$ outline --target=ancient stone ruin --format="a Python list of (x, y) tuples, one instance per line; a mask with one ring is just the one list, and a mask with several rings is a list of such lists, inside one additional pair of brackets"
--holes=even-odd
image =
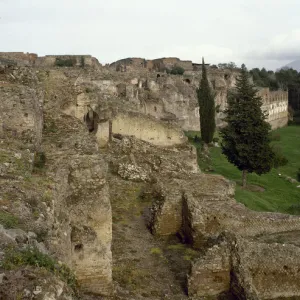
[[(199, 110), (195, 93), (202, 73), (199, 65), (173, 58), (156, 59), (151, 61), (143, 59), (125, 59), (104, 67), (92, 56), (53, 56), (39, 57), (34, 54), (12, 53), (0, 53), (0, 214), (15, 220), (14, 226), (0, 225), (0, 260), (4, 260), (7, 247), (21, 248), (32, 245), (73, 271), (78, 282), (80, 299), (95, 299), (91, 295), (123, 299), (300, 299), (300, 273), (299, 246), (300, 218), (296, 216), (254, 212), (234, 200), (235, 185), (221, 176), (204, 174), (199, 170), (196, 151), (187, 141), (183, 130), (199, 130)], [(38, 266), (25, 268), (21, 265), (11, 270), (3, 269), (0, 264), (0, 299), (15, 299), (19, 294), (26, 299), (39, 295), (40, 299), (76, 299), (74, 287), (55, 273), (42, 273)], [(220, 70), (207, 67), (210, 83), (215, 91), (218, 109), (217, 122), (221, 127), (228, 89), (234, 86), (238, 70)], [(262, 89), (258, 91), (264, 100), (264, 108), (269, 114), (268, 120), (274, 129), (287, 124), (287, 92)], [(186, 259), (181, 261), (178, 255), (169, 256), (167, 261), (163, 260), (159, 246), (167, 251), (187, 251)], [(167, 74), (166, 70), (178, 65), (185, 70), (183, 75)], [(36, 163), (41, 152), (47, 157), (42, 168)], [(169, 241), (177, 236), (181, 241), (175, 245)]]

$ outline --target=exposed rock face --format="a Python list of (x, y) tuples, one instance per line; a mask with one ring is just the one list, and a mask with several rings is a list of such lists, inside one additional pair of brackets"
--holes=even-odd
[(11, 271), (3, 274), (2, 279), (0, 291), (0, 295), (1, 299), (9, 300), (22, 299), (32, 299), (55, 300), (71, 300), (76, 299), (73, 294), (71, 289), (62, 281), (49, 272), (32, 268), (26, 268), (15, 272)]
[(208, 249), (205, 255), (200, 259), (192, 263), (191, 271), (188, 277), (188, 292), (190, 296), (195, 297), (210, 297), (210, 299), (217, 299), (221, 294), (225, 295), (229, 293), (231, 280), (230, 275), (231, 267), (230, 252), (227, 243), (223, 242)]
[[(1, 235), (5, 240), (0, 246), (1, 251), (9, 245), (17, 247), (33, 246), (67, 265), (74, 271), (82, 292), (91, 292), (97, 294), (112, 294), (111, 252), (112, 224), (111, 208), (109, 198), (108, 185), (106, 179), (108, 168), (103, 156), (98, 151), (98, 147), (95, 136), (89, 134), (85, 124), (74, 117), (68, 116), (62, 113), (57, 105), (60, 96), (55, 97), (57, 101), (49, 104), (49, 97), (52, 93), (45, 93), (45, 107), (48, 109), (43, 111), (43, 87), (37, 85), (37, 79), (28, 81), (30, 87), (23, 84), (25, 72), (20, 75), (17, 68), (5, 70), (3, 78), (7, 81), (0, 88), (1, 103), (0, 112), (1, 121), (0, 150), (0, 209), (1, 219), (8, 228), (1, 230)], [(47, 292), (41, 292), (45, 299), (73, 299), (64, 296), (63, 287), (56, 291), (50, 286), (60, 284), (53, 275), (49, 281)], [(41, 153), (45, 156), (46, 166), (40, 166), (44, 170), (39, 170), (36, 165)], [(29, 244), (29, 230), (36, 237)], [(21, 226), (22, 230), (13, 229), (9, 228)], [(56, 86), (48, 86), (48, 91), (53, 88)], [(14, 81), (13, 85), (10, 80)]]
[(249, 210), (243, 205), (230, 198), (221, 198), (217, 199), (210, 196), (204, 196), (186, 195), (184, 203), (184, 209), (185, 213), (183, 230), (188, 238), (194, 245), (194, 247), (199, 248), (205, 244), (210, 238), (216, 238), (225, 230), (241, 236), (255, 236), (261, 234), (271, 234), (279, 232), (292, 231), (300, 229), (300, 218), (296, 216), (272, 213), (260, 213)]
[[(189, 294), (192, 296), (203, 297), (210, 297), (210, 299), (218, 299), (222, 294), (229, 295), (229, 293), (237, 299), (249, 299), (253, 300), (260, 299), (297, 298), (300, 297), (298, 276), (299, 264), (299, 245), (295, 245), (276, 241), (269, 242), (263, 241), (261, 237), (253, 239), (238, 238), (231, 234), (224, 234), (213, 247), (209, 248), (204, 256), (200, 259), (194, 262), (192, 268), (188, 281)], [(299, 239), (299, 233), (295, 232), (293, 237)], [(281, 237), (284, 239), (284, 233)]]
[(42, 122), (43, 118), (42, 111), (42, 99), (39, 99), (36, 90), (28, 87), (11, 85), (9, 83), (0, 85), (1, 108), (0, 113), (0, 136), (7, 137), (14, 139), (19, 139), (28, 145), (33, 145), (38, 148), (40, 144), (42, 136)]
[(108, 189), (106, 178), (107, 174), (107, 164), (102, 155), (98, 153), (96, 141), (94, 135), (89, 135), (83, 124), (74, 118), (57, 113), (55, 117), (47, 115), (45, 119), (46, 128), (53, 126), (56, 130), (45, 134), (44, 148), (47, 152), (52, 165), (49, 170), (55, 179), (55, 187), (53, 213), (54, 230), (49, 233), (51, 240), (49, 246), (59, 258), (68, 264), (74, 271), (82, 291), (91, 292), (97, 294), (110, 294), (112, 290), (111, 262), (112, 258), (111, 249), (112, 230), (111, 211)]
[[(214, 299), (233, 296), (239, 299), (275, 299), (279, 297), (300, 297), (298, 276), (299, 262), (299, 248), (288, 240), (285, 244), (269, 241), (270, 237), (280, 234), (286, 238), (286, 232), (300, 231), (300, 217), (250, 211), (234, 200), (234, 184), (221, 176), (201, 174), (198, 168), (196, 151), (187, 141), (181, 129), (199, 129), (199, 121), (196, 91), (200, 77), (198, 65), (173, 59), (147, 61), (139, 59), (102, 69), (91, 57), (84, 57), (85, 67), (80, 56), (76, 56), (74, 68), (54, 68), (57, 57), (50, 56), (41, 59), (31, 54), (0, 55), (0, 204), (1, 228), (0, 261), (3, 257), (5, 248), (10, 245), (21, 249), (32, 246), (70, 267), (76, 275), (81, 292), (102, 295), (112, 295), (112, 213), (109, 188), (114, 189), (114, 182), (125, 189), (134, 186), (133, 191), (125, 191), (137, 197), (149, 197), (153, 202), (151, 208), (145, 210), (146, 223), (154, 235), (180, 235), (183, 241), (192, 245), (195, 250), (207, 248), (205, 254), (193, 262), (188, 279), (188, 292), (193, 297)], [(210, 83), (217, 94), (217, 103), (223, 110), (228, 89), (235, 85), (236, 71), (209, 69)], [(48, 274), (48, 280), (39, 285), (43, 299), (72, 299), (72, 289), (53, 274)], [(13, 279), (18, 278), (23, 293), (26, 286), (30, 287), (25, 297), (30, 297), (36, 289), (26, 278), (25, 266), (18, 266), (15, 271), (2, 270), (9, 279), (5, 284), (5, 291), (0, 290), (5, 297)], [(278, 93), (278, 99), (267, 93), (270, 100), (265, 106), (273, 113), (270, 122), (281, 123), (285, 116), (285, 95)], [(169, 75), (163, 73), (161, 68), (170, 68), (175, 65), (181, 66), (187, 70), (183, 76)], [(147, 249), (156, 255), (161, 255), (161, 249)], [(67, 60), (75, 58), (66, 56), (58, 58)], [(175, 290), (171, 285), (168, 292)], [(134, 198), (130, 204), (134, 208)], [(39, 272), (37, 267), (32, 273)]]
[(71, 168), (74, 169), (70, 173), (68, 178), (72, 193), (68, 197), (67, 201), (70, 212), (71, 230), (72, 266), (76, 273), (77, 279), (83, 291), (91, 292), (97, 294), (106, 294), (112, 292), (112, 276), (111, 265), (112, 257), (111, 250), (112, 228), (112, 221), (111, 208), (109, 198), (108, 186), (106, 181), (107, 165), (104, 160), (96, 156), (81, 158), (74, 161)]

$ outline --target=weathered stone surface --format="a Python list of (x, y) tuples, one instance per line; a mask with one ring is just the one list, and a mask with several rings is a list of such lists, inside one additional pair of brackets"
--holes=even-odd
[[(112, 290), (112, 276), (111, 265), (112, 257), (111, 250), (112, 228), (112, 220), (107, 181), (107, 164), (102, 155), (98, 153), (95, 137), (88, 134), (83, 125), (76, 118), (57, 114), (56, 118), (50, 115), (45, 118), (46, 124), (54, 124), (55, 132), (46, 132), (44, 146), (48, 153), (52, 164), (49, 170), (55, 179), (54, 204), (52, 214), (54, 225), (50, 233), (50, 240), (48, 245), (62, 261), (68, 264), (74, 271), (82, 291), (97, 294), (110, 294)], [(72, 130), (77, 127), (77, 131)], [(63, 155), (61, 149), (64, 149)]]
[(112, 272), (111, 268), (112, 256), (111, 251), (112, 229), (112, 219), (108, 188), (106, 181), (106, 176), (107, 170), (106, 163), (95, 156), (92, 158), (88, 158), (74, 162), (72, 167), (77, 164), (74, 171), (70, 173), (69, 177), (71, 190), (71, 194), (67, 199), (70, 215), (72, 229), (71, 234), (72, 260), (72, 266), (75, 271), (78, 281), (83, 291), (91, 292), (97, 294), (110, 294), (112, 290)]
[[(107, 179), (112, 178), (139, 182), (152, 197), (153, 202), (148, 225), (153, 233), (160, 235), (180, 234), (185, 242), (190, 242), (196, 250), (206, 245), (208, 249), (201, 258), (193, 263), (188, 282), (189, 292), (193, 297), (216, 298), (230, 291), (239, 299), (271, 299), (281, 297), (299, 296), (298, 275), (298, 244), (268, 242), (262, 238), (293, 230), (299, 230), (300, 218), (291, 216), (252, 212), (234, 201), (234, 185), (223, 177), (199, 174), (195, 149), (187, 144), (181, 128), (199, 130), (199, 110), (195, 92), (200, 80), (199, 66), (173, 58), (150, 61), (135, 59), (102, 69), (92, 57), (83, 57), (88, 67), (83, 69), (81, 57), (59, 57), (63, 59), (75, 59), (76, 68), (53, 68), (57, 57), (51, 56), (39, 59), (33, 54), (16, 54), (0, 56), (0, 128), (0, 211), (4, 216), (5, 225), (23, 229), (1, 228), (1, 250), (10, 244), (21, 246), (28, 243), (71, 267), (75, 272), (82, 291), (102, 295), (109, 295), (112, 291), (112, 255), (111, 251), (112, 229), (112, 218)], [(69, 288), (60, 284), (57, 277), (49, 275), (49, 281), (38, 282), (32, 285), (25, 278), (26, 272), (12, 271), (8, 275), (10, 284), (5, 284), (5, 296), (17, 278), (25, 297), (42, 296), (46, 299), (71, 299)], [(208, 69), (210, 82), (216, 93), (216, 101), (220, 112), (216, 118), (221, 127), (222, 110), (226, 107), (227, 90), (235, 85), (237, 71)], [(285, 124), (286, 94), (279, 92), (275, 94), (262, 89), (265, 107), (269, 114), (269, 122), (275, 127)], [(34, 158), (37, 151), (45, 152), (46, 164), (42, 171), (34, 168)], [(171, 68), (175, 65), (180, 65), (186, 69), (184, 76), (166, 75), (160, 68)], [(218, 238), (223, 231), (227, 231), (226, 240)], [(217, 241), (217, 246), (209, 247)]]
[(209, 224), (211, 221), (207, 219), (203, 214), (197, 215), (198, 220), (192, 226), (190, 220), (195, 218), (186, 206), (187, 195), (192, 198), (197, 197), (198, 201), (205, 203), (210, 200), (229, 202), (229, 197), (234, 196), (234, 184), (221, 176), (214, 176), (205, 174), (192, 174), (191, 172), (186, 180), (182, 178), (179, 180), (175, 178), (173, 179), (161, 179), (153, 190), (153, 197), (155, 200), (151, 209), (151, 221), (150, 227), (156, 234), (165, 235), (174, 234), (183, 231), (186, 239), (191, 241), (195, 239), (193, 235), (199, 233), (194, 227), (198, 226), (201, 222)]
[(41, 101), (38, 97), (36, 90), (23, 86), (12, 85), (8, 83), (9, 84), (0, 85), (0, 97), (1, 101), (0, 108), (0, 137), (10, 138), (22, 140), (27, 146), (34, 145), (37, 149), (41, 143), (42, 133), (42, 122), (43, 116), (41, 106)]
[(29, 299), (58, 300), (70, 300), (77, 299), (71, 289), (67, 285), (67, 284), (59, 279), (54, 275), (48, 271), (39, 269), (35, 269), (31, 267), (27, 267), (17, 271), (17, 272), (10, 271), (3, 274), (2, 279), (0, 291), (0, 299), (10, 300), (14, 300), (19, 298), (25, 300)]
[(300, 218), (297, 216), (286, 215), (277, 213), (260, 213), (247, 209), (243, 204), (237, 203), (234, 199), (228, 198), (215, 199), (210, 196), (200, 196), (195, 195), (186, 194), (184, 204), (184, 226), (183, 230), (188, 239), (193, 243), (196, 248), (203, 246), (209, 239), (218, 237), (221, 232), (228, 231), (243, 236), (254, 236), (260, 234), (270, 234), (278, 232), (292, 231), (300, 229)]
[(294, 240), (298, 241), (297, 245), (290, 244), (288, 240), (284, 241), (284, 234), (281, 235), (281, 242), (275, 241), (263, 241), (263, 236), (249, 239), (240, 237), (227, 233), (221, 236), (216, 244), (207, 250), (205, 255), (200, 259), (194, 262), (188, 280), (188, 285), (189, 295), (201, 297), (217, 297), (225, 293), (231, 295), (237, 299), (248, 299), (252, 300), (265, 299), (283, 299), (291, 297), (296, 300), (300, 296), (299, 277), (298, 272), (300, 263), (299, 258), (299, 232), (293, 232)]
[(191, 271), (188, 277), (188, 292), (189, 296), (196, 298), (202, 297), (204, 299), (206, 297), (210, 299), (219, 299), (218, 297), (223, 294), (228, 294), (230, 290), (230, 286), (231, 278), (230, 274), (231, 268), (230, 252), (226, 241), (223, 241), (221, 244), (213, 246), (214, 247), (208, 249), (204, 256), (200, 259), (192, 263)]

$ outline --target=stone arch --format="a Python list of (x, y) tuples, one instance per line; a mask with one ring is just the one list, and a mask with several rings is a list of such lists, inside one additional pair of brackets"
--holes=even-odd
[(86, 124), (89, 131), (90, 132), (97, 132), (98, 126), (99, 117), (97, 113), (90, 108), (89, 109), (88, 113), (84, 116), (84, 121)]

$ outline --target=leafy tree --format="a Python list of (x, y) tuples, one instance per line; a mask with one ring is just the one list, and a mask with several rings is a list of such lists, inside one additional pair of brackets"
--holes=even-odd
[(236, 69), (237, 67), (237, 66), (234, 62), (231, 62), (227, 63), (219, 63), (218, 66), (219, 69)]
[(266, 121), (266, 115), (261, 111), (262, 101), (261, 97), (257, 97), (257, 91), (250, 82), (248, 73), (245, 65), (242, 65), (241, 75), (237, 78), (236, 88), (228, 96), (228, 107), (225, 112), (226, 114), (225, 120), (227, 124), (221, 131), (221, 135), (223, 139), (222, 144), (222, 151), (230, 163), (234, 164), (238, 169), (242, 171), (243, 187), (247, 186), (247, 173), (255, 172), (259, 175), (269, 172), (272, 167), (274, 158), (274, 154), (270, 145), (270, 137), (269, 132), (271, 128)]
[(214, 100), (215, 96), (210, 86), (208, 81), (206, 68), (205, 66), (204, 59), (202, 59), (202, 77), (199, 88), (197, 91), (198, 100), (199, 106), (200, 116), (201, 136), (203, 141), (207, 144), (212, 142), (216, 126), (215, 121), (215, 102)]

